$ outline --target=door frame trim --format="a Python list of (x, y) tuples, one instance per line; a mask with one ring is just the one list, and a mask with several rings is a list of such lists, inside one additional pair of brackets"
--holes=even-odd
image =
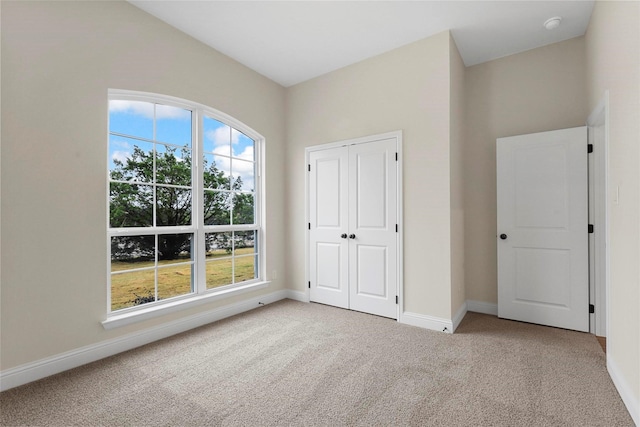
[[(396, 318), (399, 323), (405, 323), (400, 319), (404, 311), (403, 280), (403, 184), (402, 142), (403, 140), (402, 130), (398, 130), (385, 133), (372, 135), (368, 136), (305, 147), (305, 162), (304, 166), (305, 186), (305, 224), (310, 223), (309, 198), (309, 190), (310, 181), (308, 169), (310, 162), (310, 156), (311, 152), (335, 148), (343, 146), (369, 143), (381, 140), (395, 138), (396, 142), (396, 150), (398, 154), (396, 174), (397, 174), (397, 212), (398, 232), (396, 233), (397, 245), (396, 261), (397, 265), (397, 287), (396, 292), (398, 299)], [(310, 271), (309, 230), (307, 229), (305, 233), (305, 282), (304, 287), (307, 301), (310, 301), (310, 290), (307, 284), (310, 282)]]
[[(594, 170), (589, 170), (589, 175), (593, 174), (594, 192), (594, 200), (589, 202), (594, 204), (594, 225), (596, 232), (594, 236), (594, 256), (589, 259), (594, 262), (595, 274), (589, 279), (590, 293), (595, 298), (589, 302), (596, 305), (591, 326), (590, 333), (600, 336), (609, 336), (609, 316), (610, 258), (609, 249), (610, 245), (609, 240), (610, 232), (609, 221), (610, 215), (609, 198), (609, 92), (607, 89), (598, 103), (589, 116), (585, 123), (591, 134), (591, 129), (600, 125), (604, 126), (603, 141), (598, 141), (594, 141)], [(595, 146), (598, 142), (602, 143), (602, 147)]]

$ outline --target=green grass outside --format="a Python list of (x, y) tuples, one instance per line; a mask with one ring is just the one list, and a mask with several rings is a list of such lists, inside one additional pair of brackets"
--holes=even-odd
[[(147, 270), (111, 275), (111, 309), (116, 310), (134, 306), (136, 296), (143, 297), (153, 296), (154, 290), (154, 270)], [(158, 278), (158, 299), (165, 299), (191, 293), (191, 277), (192, 265), (171, 265), (185, 260), (159, 261)], [(232, 260), (224, 250), (207, 253), (206, 273), (207, 289), (232, 284)], [(254, 279), (255, 263), (255, 256), (235, 257), (235, 283)], [(151, 267), (155, 266), (153, 261), (129, 263), (123, 262), (112, 262), (112, 272)], [(250, 247), (235, 250), (236, 255), (254, 255), (254, 248)]]

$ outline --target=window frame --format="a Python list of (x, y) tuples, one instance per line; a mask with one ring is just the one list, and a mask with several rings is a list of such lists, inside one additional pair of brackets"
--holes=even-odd
[[(156, 213), (154, 208), (152, 226), (120, 227), (111, 227), (110, 196), (111, 172), (110, 139), (111, 135), (110, 122), (110, 115), (107, 110), (107, 178), (106, 182), (107, 270), (107, 318), (102, 324), (107, 328), (129, 323), (136, 318), (148, 318), (178, 309), (182, 306), (189, 306), (233, 295), (269, 285), (266, 279), (266, 241), (264, 196), (265, 192), (264, 167), (265, 158), (264, 154), (265, 138), (257, 132), (240, 121), (209, 106), (166, 95), (144, 92), (114, 89), (109, 89), (107, 107), (112, 100), (138, 101), (171, 106), (191, 111), (191, 160), (192, 164), (191, 177), (192, 204), (191, 225), (167, 226), (155, 226)], [(192, 234), (192, 252), (190, 261), (181, 262), (181, 264), (192, 263), (191, 293), (115, 310), (111, 307), (112, 280), (111, 257), (111, 241), (113, 237), (150, 235), (156, 238), (165, 234)], [(254, 141), (254, 188), (252, 193), (254, 198), (254, 224), (204, 225), (204, 119), (205, 115), (240, 132)], [(254, 261), (255, 279), (234, 283), (235, 277), (232, 266), (232, 283), (207, 289), (206, 274), (207, 259), (206, 255), (205, 234), (215, 232), (239, 232), (242, 231), (255, 231), (256, 238)], [(156, 250), (154, 267), (148, 267), (156, 272), (159, 270)], [(237, 157), (230, 146), (230, 161)], [(151, 184), (155, 189), (159, 184), (154, 180)], [(233, 253), (228, 256), (233, 260), (237, 256)], [(130, 136), (114, 132), (125, 137)], [(231, 188), (229, 194), (235, 194)]]

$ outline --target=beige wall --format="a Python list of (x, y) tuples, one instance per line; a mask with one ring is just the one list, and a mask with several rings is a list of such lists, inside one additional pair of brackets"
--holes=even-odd
[[(117, 88), (160, 93), (195, 101), (218, 109), (240, 120), (266, 137), (268, 208), (268, 270), (284, 271), (284, 175), (284, 89), (278, 85), (187, 36), (125, 2), (3, 2), (1, 19), (2, 89), (2, 198), (1, 223), (2, 235), (1, 366), (2, 370), (143, 329), (163, 321), (194, 314), (238, 300), (230, 299), (115, 330), (105, 331), (99, 322), (105, 319), (107, 266), (106, 254), (107, 88)], [(261, 293), (283, 289), (283, 281), (277, 281)]]
[(454, 40), (450, 37), (450, 167), (451, 247), (451, 315), (455, 316), (458, 311), (465, 303), (465, 282), (464, 249), (465, 241), (464, 218), (464, 155), (465, 121), (465, 67)]
[(635, 405), (635, 421), (640, 422), (640, 201), (640, 2), (602, 2), (598, 1), (595, 6), (586, 36), (588, 104), (591, 111), (604, 96), (605, 91), (609, 90), (609, 191), (611, 195), (619, 187), (619, 203), (614, 203), (611, 197), (608, 202), (610, 233), (610, 275), (607, 348), (608, 361), (625, 381)]
[(107, 88), (118, 88), (162, 93), (210, 105), (241, 120), (267, 138), (268, 271), (278, 270), (280, 279), (263, 293), (285, 288), (305, 292), (304, 225), (304, 147), (400, 129), (404, 132), (405, 311), (450, 319), (465, 299), (496, 303), (495, 139), (499, 137), (582, 125), (607, 88), (610, 92), (611, 187), (620, 187), (620, 204), (611, 204), (611, 313), (608, 357), (614, 362), (637, 401), (640, 394), (639, 304), (640, 215), (639, 82), (639, 3), (597, 2), (586, 38), (577, 38), (464, 69), (448, 31), (284, 90), (285, 89), (124, 2), (2, 2), (2, 55), (1, 252), (0, 369), (6, 369), (237, 301), (239, 297), (107, 332), (100, 325), (106, 310), (106, 178)]
[(588, 114), (586, 87), (584, 38), (580, 37), (467, 68), (465, 77), (466, 105), (466, 137), (464, 150), (465, 252), (466, 299), (497, 304), (496, 214), (496, 169), (495, 150), (496, 138), (580, 126), (584, 125)]
[(403, 130), (404, 194), (404, 311), (451, 319), (450, 221), (449, 120), (450, 110), (449, 33), (445, 32), (292, 87), (287, 90), (287, 235), (288, 283), (291, 288), (305, 291), (305, 164), (304, 149), (309, 146), (398, 130)]

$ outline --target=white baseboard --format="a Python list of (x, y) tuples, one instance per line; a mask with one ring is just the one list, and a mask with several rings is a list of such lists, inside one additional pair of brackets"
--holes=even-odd
[(307, 303), (310, 302), (309, 293), (304, 291), (286, 290), (286, 298), (293, 300), (294, 300)]
[(457, 328), (466, 314), (467, 312), (467, 303), (463, 303), (454, 316), (452, 320), (415, 313), (407, 312), (402, 313), (398, 322), (410, 325), (448, 333), (454, 333)]
[(401, 323), (447, 333), (453, 333), (454, 328), (452, 320), (415, 313), (405, 312), (400, 314), (400, 318), (397, 320)]
[(636, 426), (640, 426), (640, 405), (639, 398), (634, 396), (628, 383), (622, 375), (613, 359), (611, 358), (610, 353), (607, 353), (607, 369), (612, 380), (627, 409), (636, 425)]
[(164, 338), (238, 314), (260, 307), (259, 303), (268, 304), (284, 299), (298, 296), (297, 291), (281, 290), (249, 299), (235, 304), (225, 306), (170, 322), (148, 329), (80, 348), (0, 372), (0, 392), (31, 382), (123, 352)]
[(466, 301), (468, 311), (486, 314), (497, 316), (498, 314), (498, 308), (497, 304), (471, 300)]
[(454, 316), (453, 319), (453, 327), (452, 332), (455, 332), (461, 322), (466, 314), (468, 310), (467, 303), (465, 302), (458, 310)]

